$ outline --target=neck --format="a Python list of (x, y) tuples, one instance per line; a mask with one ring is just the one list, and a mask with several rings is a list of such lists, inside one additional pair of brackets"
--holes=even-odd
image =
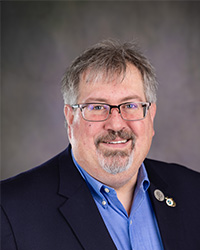
[(134, 193), (135, 189), (135, 185), (131, 185), (133, 186), (123, 187), (119, 189), (115, 189), (118, 198), (124, 207), (129, 217), (130, 214), (133, 201)]

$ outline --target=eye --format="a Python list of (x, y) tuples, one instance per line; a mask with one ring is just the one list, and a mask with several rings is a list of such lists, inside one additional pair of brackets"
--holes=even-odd
[(138, 107), (139, 106), (135, 103), (128, 103), (124, 105), (124, 108), (127, 109), (137, 109)]
[(107, 108), (103, 106), (105, 105), (95, 104), (89, 104), (87, 107), (88, 110), (93, 111), (104, 110)]

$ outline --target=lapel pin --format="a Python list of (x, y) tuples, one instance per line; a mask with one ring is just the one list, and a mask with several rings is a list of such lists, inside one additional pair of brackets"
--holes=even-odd
[(166, 204), (171, 207), (176, 207), (176, 202), (172, 199), (174, 198), (171, 198), (165, 197), (162, 191), (158, 189), (157, 188), (154, 192), (154, 195), (157, 200), (161, 202), (165, 200), (166, 200)]
[(175, 207), (176, 205), (175, 201), (171, 198), (165, 197), (166, 201), (166, 204), (171, 207)]
[(159, 201), (164, 201), (165, 197), (163, 193), (163, 192), (158, 189), (157, 188), (154, 192), (154, 194), (155, 198)]

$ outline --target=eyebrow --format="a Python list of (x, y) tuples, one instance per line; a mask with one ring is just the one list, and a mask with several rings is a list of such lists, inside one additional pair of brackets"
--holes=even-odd
[[(121, 103), (132, 100), (136, 100), (143, 101), (141, 97), (137, 95), (131, 95), (129, 96), (128, 96), (124, 98), (122, 98), (120, 102), (123, 102)], [(107, 99), (103, 98), (89, 98), (85, 101), (86, 103), (93, 102), (98, 102), (107, 103), (108, 101)]]

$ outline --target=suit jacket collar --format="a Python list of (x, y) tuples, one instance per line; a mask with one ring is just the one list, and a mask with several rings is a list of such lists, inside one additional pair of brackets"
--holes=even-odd
[[(145, 164), (148, 174), (150, 181), (149, 195), (151, 200), (152, 204), (160, 231), (161, 236), (164, 247), (165, 250), (177, 249), (181, 248), (179, 244), (183, 241), (184, 237), (180, 231), (181, 220), (183, 219), (181, 216), (181, 209), (177, 203), (175, 207), (171, 207), (166, 204), (166, 198), (163, 202), (156, 199), (154, 192), (156, 189), (161, 190), (165, 197), (172, 198), (176, 203), (176, 199), (177, 195), (176, 192), (176, 188), (172, 186), (167, 184), (158, 172), (159, 168), (162, 174), (162, 166), (161, 162), (157, 162), (146, 159)], [(158, 166), (159, 164), (158, 168), (155, 168), (155, 162)]]
[(67, 150), (61, 155), (59, 161), (60, 175), (60, 179), (59, 194), (66, 197), (66, 201), (59, 208), (65, 219), (72, 229), (74, 233), (80, 242), (84, 249), (91, 250), (101, 250), (103, 249), (116, 250), (116, 248), (103, 221), (94, 201), (85, 182), (76, 168), (72, 160), (71, 155), (71, 147), (69, 146)]

